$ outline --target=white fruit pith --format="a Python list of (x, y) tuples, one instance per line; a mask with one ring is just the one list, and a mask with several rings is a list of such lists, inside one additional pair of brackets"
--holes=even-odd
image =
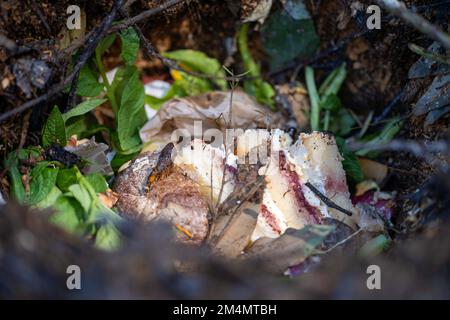
[[(356, 211), (351, 202), (344, 171), (341, 163), (342, 159), (337, 148), (334, 137), (328, 134), (316, 132), (309, 134), (301, 134), (296, 143), (292, 145), (286, 134), (276, 130), (272, 133), (270, 162), (259, 170), (260, 174), (265, 175), (266, 186), (256, 228), (252, 236), (253, 241), (264, 236), (273, 238), (279, 236), (288, 228), (300, 229), (307, 224), (322, 223), (323, 218), (330, 217), (342, 221), (355, 229), (357, 220)], [(339, 206), (353, 213), (352, 218), (339, 211), (328, 207), (306, 184), (308, 182), (324, 195)]]
[(194, 139), (190, 144), (178, 149), (172, 162), (179, 167), (193, 180), (203, 187), (205, 196), (212, 197), (213, 203), (221, 202), (225, 199), (233, 192), (235, 185), (234, 175), (237, 167), (237, 157), (230, 152), (227, 154), (224, 147), (217, 148), (205, 143), (199, 139)]

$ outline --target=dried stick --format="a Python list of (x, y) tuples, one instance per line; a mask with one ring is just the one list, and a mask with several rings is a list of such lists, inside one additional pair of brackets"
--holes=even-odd
[(314, 186), (309, 182), (306, 182), (305, 185), (318, 197), (329, 207), (337, 210), (349, 216), (352, 216), (353, 214), (352, 212), (341, 207), (335, 203), (333, 201), (323, 194)]

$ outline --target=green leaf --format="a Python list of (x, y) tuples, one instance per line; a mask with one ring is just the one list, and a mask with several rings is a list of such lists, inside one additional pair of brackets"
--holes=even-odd
[(90, 213), (91, 206), (92, 204), (92, 200), (88, 191), (79, 184), (73, 184), (68, 188), (74, 198), (80, 203), (84, 210), (86, 214)]
[(373, 257), (379, 254), (385, 250), (390, 246), (391, 242), (392, 241), (385, 236), (386, 235), (381, 234), (376, 237), (372, 239), (367, 241), (359, 250), (358, 252), (358, 256), (366, 258), (371, 257)]
[(86, 180), (90, 183), (93, 188), (94, 188), (95, 192), (100, 193), (104, 192), (109, 188), (108, 184), (105, 179), (101, 174), (95, 173), (87, 176), (86, 175)]
[[(129, 66), (127, 67), (118, 69), (113, 80), (113, 81), (108, 90), (109, 90), (110, 94), (112, 94), (116, 100), (116, 101), (120, 102), (122, 98), (122, 94), (126, 85), (136, 72), (136, 68), (133, 66)], [(117, 118), (118, 108), (117, 110), (113, 109)]]
[[(176, 61), (187, 67), (190, 70), (199, 72), (208, 75), (220, 77), (222, 78), (225, 77), (225, 73), (221, 66), (221, 63), (216, 59), (207, 56), (205, 53), (198, 51), (187, 49), (168, 52), (161, 54), (165, 57)], [(223, 79), (211, 79), (221, 90), (227, 90), (227, 82)]]
[(339, 110), (342, 106), (341, 99), (340, 101), (339, 97), (334, 94), (330, 94), (320, 101), (320, 108), (326, 110), (335, 111)]
[(80, 204), (77, 200), (71, 197), (66, 196), (62, 196), (57, 199), (55, 203), (52, 207), (56, 212), (50, 217), (50, 221), (55, 224), (70, 232), (78, 231), (83, 220), (82, 218), (83, 214), (83, 209)]
[(100, 57), (105, 52), (109, 49), (109, 48), (114, 42), (116, 38), (116, 35), (117, 34), (113, 33), (102, 39), (97, 46), (95, 51), (96, 55)]
[(183, 92), (184, 92), (183, 96), (192, 95), (197, 95), (202, 93), (207, 92), (212, 90), (212, 88), (207, 80), (196, 77), (191, 76), (183, 72), (180, 72), (182, 76), (182, 79), (174, 81), (174, 85), (176, 82), (176, 87), (181, 88), (182, 88)]
[(118, 248), (120, 244), (121, 240), (121, 234), (119, 230), (111, 223), (106, 224), (101, 226), (97, 232), (95, 240), (96, 247), (106, 250), (113, 250)]
[(355, 120), (354, 119), (348, 111), (344, 108), (340, 108), (337, 112), (333, 112), (331, 115), (329, 130), (330, 131), (337, 135), (344, 136), (348, 134), (352, 129), (355, 124)]
[(35, 206), (39, 208), (47, 208), (52, 206), (55, 204), (57, 200), (62, 194), (61, 190), (58, 187), (54, 186), (52, 190), (50, 192), (44, 199), (37, 203), (36, 204)]
[(364, 180), (364, 176), (362, 170), (355, 154), (349, 150), (344, 139), (340, 137), (336, 137), (336, 142), (339, 150), (341, 154), (344, 159), (342, 162), (343, 168), (346, 173), (347, 179), (351, 184), (356, 184)]
[(324, 82), (320, 88), (319, 91), (322, 96), (322, 99), (326, 99), (328, 95), (337, 95), (345, 79), (347, 74), (346, 67), (346, 63), (343, 63), (341, 66), (334, 70), (331, 74)]
[(311, 109), (310, 116), (311, 130), (316, 131), (320, 130), (320, 100), (319, 96), (317, 92), (314, 76), (314, 70), (309, 66), (305, 68), (305, 75), (307, 87), (309, 98), (311, 102)]
[(84, 133), (88, 130), (88, 125), (85, 117), (83, 116), (78, 116), (67, 120), (66, 125), (66, 136), (69, 137), (74, 136), (72, 135), (77, 135), (78, 139), (81, 139), (85, 137), (83, 134)]
[(59, 188), (63, 191), (65, 192), (69, 191), (69, 187), (74, 184), (78, 183), (78, 179), (77, 175), (78, 169), (75, 167), (71, 167), (73, 168), (63, 169), (59, 170), (56, 183)]
[(249, 75), (253, 77), (260, 77), (261, 73), (259, 65), (255, 61), (251, 55), (250, 50), (248, 44), (248, 36), (249, 24), (243, 24), (238, 33), (237, 40), (238, 45), (240, 54), (245, 68)]
[(77, 95), (85, 97), (94, 97), (99, 95), (104, 89), (104, 85), (98, 82), (98, 74), (94, 73), (88, 65), (84, 65), (80, 72), (77, 84)]
[(129, 28), (124, 30), (119, 33), (122, 45), (122, 50), (121, 55), (123, 60), (125, 64), (129, 66), (134, 64), (139, 50), (140, 42), (139, 37), (137, 33), (133, 27), (129, 27)]
[(295, 19), (285, 10), (281, 9), (274, 12), (263, 25), (261, 29), (261, 37), (264, 48), (269, 58), (270, 70), (278, 70), (295, 59), (306, 59), (314, 55), (319, 48), (320, 41), (315, 31), (314, 22), (310, 19)]
[(7, 156), (4, 161), (4, 168), (9, 169), (8, 173), (10, 185), (10, 192), (11, 198), (17, 201), (18, 203), (23, 204), (25, 201), (25, 197), (26, 197), (24, 185), (23, 186), (21, 175), (18, 169), (18, 163), (17, 151), (12, 151)]
[(81, 103), (62, 115), (64, 122), (73, 117), (83, 115), (94, 109), (106, 101), (106, 99), (91, 99), (85, 101)]
[(245, 70), (247, 71), (250, 76), (255, 77), (255, 79), (251, 80), (244, 81), (244, 90), (250, 95), (254, 96), (257, 100), (260, 103), (271, 107), (272, 110), (275, 110), (275, 91), (271, 85), (267, 82), (261, 79), (261, 73), (259, 65), (256, 63), (251, 55), (248, 44), (248, 34), (249, 24), (245, 24), (239, 29), (237, 40), (239, 49), (244, 66)]
[(128, 80), (125, 86), (121, 97), (120, 108), (117, 117), (117, 133), (121, 151), (126, 152), (139, 146), (141, 142), (139, 135), (139, 130), (146, 120), (146, 116), (144, 106), (144, 102), (145, 94), (144, 87), (140, 80), (138, 71), (136, 70)]
[(27, 201), (29, 205), (33, 205), (43, 200), (52, 190), (55, 186), (59, 170), (59, 168), (53, 167), (49, 167), (49, 163), (45, 161), (42, 161), (33, 168), (30, 173), (31, 180), (30, 185), (30, 192), (29, 197)]
[(392, 140), (395, 136), (400, 130), (404, 122), (398, 117), (394, 117), (396, 118), (391, 119), (379, 133), (371, 136), (365, 137), (361, 142), (367, 142), (368, 146), (357, 151), (355, 155), (361, 156), (365, 156), (370, 158), (378, 156), (380, 152), (372, 151), (374, 146), (379, 145), (387, 143)]
[(64, 121), (62, 115), (57, 106), (55, 106), (50, 114), (44, 127), (42, 141), (44, 147), (48, 147), (54, 143), (58, 143), (65, 147), (67, 141), (66, 137), (65, 126)]

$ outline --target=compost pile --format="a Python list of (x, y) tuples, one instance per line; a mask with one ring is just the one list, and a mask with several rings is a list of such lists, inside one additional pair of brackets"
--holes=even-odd
[[(450, 262), (449, 184), (450, 44), (448, 1), (350, 1), (256, 0), (224, 1), (115, 1), (92, 2), (5, 1), (1, 3), (0, 30), (0, 152), (2, 159), (0, 187), (0, 298), (288, 298), (449, 298)], [(67, 266), (78, 265), (83, 272), (83, 290), (66, 290)], [(382, 272), (382, 289), (370, 290), (368, 267), (376, 265)]]

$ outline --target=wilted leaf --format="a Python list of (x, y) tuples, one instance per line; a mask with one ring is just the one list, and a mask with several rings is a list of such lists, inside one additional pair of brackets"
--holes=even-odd
[(364, 180), (356, 185), (356, 189), (355, 196), (360, 196), (367, 192), (367, 191), (374, 190), (379, 190), (379, 186), (378, 185), (375, 181), (371, 180)]
[(113, 173), (111, 166), (106, 155), (106, 152), (109, 148), (109, 146), (103, 143), (99, 143), (95, 142), (95, 137), (93, 137), (88, 141), (78, 145), (74, 147), (68, 146), (65, 149), (75, 154), (84, 160), (85, 160), (86, 164), (82, 167), (81, 171), (87, 175), (94, 173), (99, 173), (107, 176)]
[(364, 175), (367, 179), (371, 179), (375, 181), (378, 185), (381, 185), (386, 178), (389, 170), (387, 166), (381, 163), (368, 159), (362, 158), (358, 158), (358, 161), (360, 165), (362, 171)]
[(247, 254), (247, 258), (257, 258), (262, 259), (268, 269), (276, 273), (281, 273), (291, 266), (297, 265), (303, 261), (312, 254), (314, 249), (321, 244), (324, 240), (335, 228), (334, 226), (320, 225), (308, 225), (299, 230), (291, 229), (287, 229), (283, 235), (273, 240), (269, 240), (266, 238), (259, 238), (249, 250)]
[(250, 206), (245, 206), (238, 211), (229, 224), (223, 231), (214, 247), (214, 251), (221, 255), (232, 258), (240, 255), (249, 243), (251, 235), (256, 225), (258, 215), (258, 211), (253, 210)]
[(427, 90), (420, 99), (416, 103), (413, 111), (416, 116), (419, 115), (427, 114), (425, 124), (427, 126), (432, 124), (450, 111), (450, 107), (449, 103), (450, 99), (450, 75), (444, 75), (440, 76), (436, 76), (431, 84)]

